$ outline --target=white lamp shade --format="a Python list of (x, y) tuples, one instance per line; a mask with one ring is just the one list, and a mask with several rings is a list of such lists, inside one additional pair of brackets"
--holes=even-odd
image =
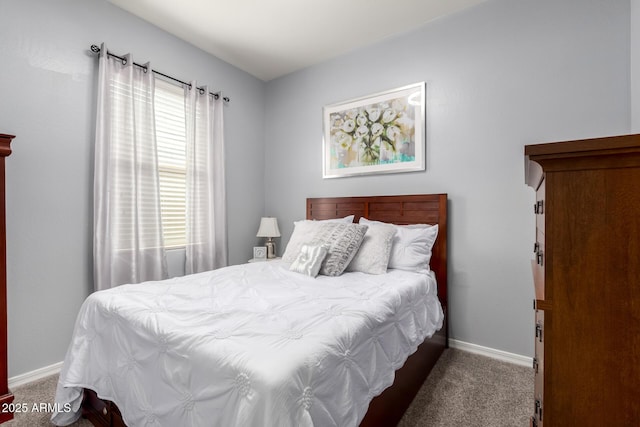
[(259, 237), (280, 237), (281, 235), (278, 226), (277, 219), (274, 217), (262, 217), (261, 219), (260, 226), (258, 232), (256, 236)]

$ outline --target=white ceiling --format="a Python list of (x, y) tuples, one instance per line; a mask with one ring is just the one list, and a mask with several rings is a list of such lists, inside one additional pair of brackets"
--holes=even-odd
[(109, 0), (110, 2), (221, 59), (263, 80), (267, 81), (378, 41), (388, 37), (414, 29), (434, 19), (469, 7), (486, 0), (262, 0)]

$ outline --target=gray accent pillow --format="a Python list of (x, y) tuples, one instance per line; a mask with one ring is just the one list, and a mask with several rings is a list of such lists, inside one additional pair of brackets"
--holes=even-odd
[(389, 262), (393, 243), (396, 232), (395, 228), (389, 224), (384, 224), (370, 223), (360, 248), (351, 262), (347, 267), (347, 271), (356, 271), (371, 274), (386, 274)]
[(341, 222), (348, 223), (352, 223), (355, 215), (350, 215), (343, 218), (324, 220), (302, 220), (294, 222), (294, 229), (286, 247), (282, 257), (283, 261), (291, 263), (293, 262), (299, 253), (302, 245), (313, 240), (317, 229), (319, 227), (324, 223)]
[(324, 261), (320, 270), (320, 274), (331, 276), (337, 276), (343, 273), (359, 249), (368, 227), (369, 226), (357, 224), (337, 223), (323, 223), (318, 228), (311, 243), (317, 245), (324, 245), (328, 247), (328, 253)]
[(321, 245), (302, 245), (300, 252), (291, 265), (289, 270), (308, 275), (315, 278), (318, 274), (322, 264), (328, 252), (327, 246)]

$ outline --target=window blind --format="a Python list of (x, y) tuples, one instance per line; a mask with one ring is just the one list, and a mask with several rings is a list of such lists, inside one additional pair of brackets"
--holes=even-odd
[(155, 79), (155, 99), (154, 106), (156, 129), (160, 197), (164, 244), (166, 248), (184, 247), (186, 243), (186, 148), (185, 97), (183, 88), (160, 79)]

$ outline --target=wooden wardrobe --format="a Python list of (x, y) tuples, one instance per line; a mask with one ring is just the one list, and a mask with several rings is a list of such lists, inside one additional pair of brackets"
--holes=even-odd
[(11, 154), (10, 144), (14, 136), (4, 134), (0, 134), (0, 423), (13, 419), (13, 414), (11, 408), (14, 397), (8, 388), (7, 344), (7, 302), (6, 279), (6, 229), (5, 206), (5, 158)]
[(537, 230), (532, 264), (535, 290), (533, 335), (535, 340), (535, 402), (530, 425), (539, 427), (590, 426), (640, 426), (640, 134), (525, 146), (526, 183), (536, 191), (536, 201), (533, 208)]

